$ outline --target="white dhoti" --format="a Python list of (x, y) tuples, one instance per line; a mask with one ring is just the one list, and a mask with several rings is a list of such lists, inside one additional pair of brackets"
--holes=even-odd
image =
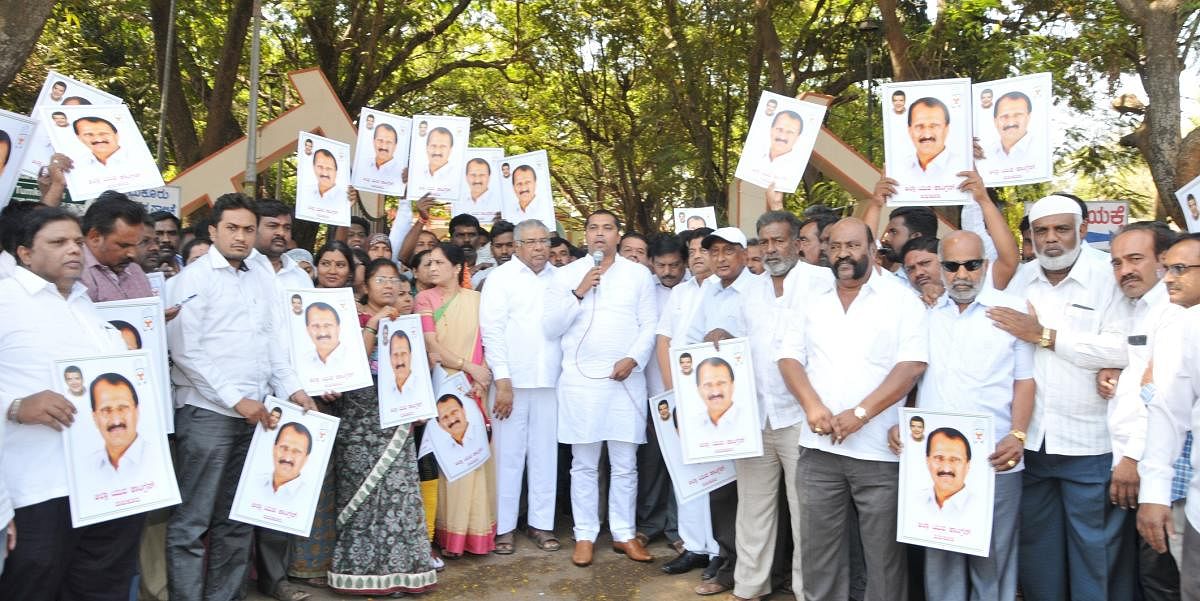
[(686, 550), (695, 553), (712, 557), (719, 555), (720, 551), (713, 534), (709, 498), (709, 494), (703, 494), (685, 503), (679, 502), (676, 496), (678, 511), (678, 532)]
[(497, 479), (497, 532), (503, 534), (513, 531), (516, 527), (523, 481), (527, 473), (528, 489), (527, 523), (530, 527), (541, 530), (554, 531), (557, 464), (557, 396), (554, 388), (514, 388), (511, 414), (505, 419), (494, 418), (492, 423)]

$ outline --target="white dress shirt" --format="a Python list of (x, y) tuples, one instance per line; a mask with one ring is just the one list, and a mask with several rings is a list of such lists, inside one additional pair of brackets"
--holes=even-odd
[(462, 199), (458, 201), (455, 214), (466, 212), (476, 217), (484, 225), (491, 224), (496, 213), (500, 213), (503, 209), (501, 195), (492, 189), (485, 190), (478, 198), (472, 198), (468, 187), (464, 180), (463, 187), (464, 193)]
[(401, 187), (398, 191), (402, 192), (404, 186), (403, 175), (403, 170), (405, 166), (401, 164), (401, 160), (394, 156), (382, 165), (377, 165), (374, 154), (366, 156), (365, 160), (360, 162), (355, 173), (357, 179), (361, 182), (375, 188), (381, 188), (396, 191), (396, 186)]
[[(647, 389), (647, 398), (656, 396), (666, 391), (656, 355), (653, 351), (645, 369)], [(662, 314), (668, 305), (672, 289), (663, 285), (655, 275), (654, 279), (655, 302), (656, 310), (655, 317), (656, 335), (657, 333), (657, 326), (661, 319)], [(676, 287), (686, 282), (681, 281)]]
[[(876, 389), (899, 362), (928, 362), (926, 313), (924, 305), (902, 283), (891, 277), (871, 274), (847, 309), (843, 309), (834, 278), (813, 285), (804, 312), (798, 313), (789, 306), (786, 329), (779, 344), (777, 359), (793, 359), (803, 363), (811, 384), (825, 406), (835, 415), (858, 406), (866, 396)], [(834, 446), (831, 436), (819, 436), (807, 428), (801, 429), (800, 446), (865, 460), (895, 462), (899, 459), (887, 446), (888, 430), (898, 424), (898, 412), (889, 406), (840, 443)]]
[(251, 499), (275, 509), (281, 509), (295, 515), (300, 515), (306, 511), (305, 503), (308, 499), (307, 488), (304, 481), (301, 477), (297, 477), (284, 483), (277, 490), (274, 485), (274, 471), (259, 475), (255, 478), (257, 494)]
[[(601, 277), (598, 287), (589, 290), (581, 302), (573, 293), (593, 265), (592, 261), (578, 261), (558, 269), (553, 283), (546, 292), (544, 334), (550, 339), (560, 339), (563, 357), (558, 387), (558, 423), (559, 441), (565, 443), (592, 443), (611, 440), (641, 444), (645, 442), (646, 392), (644, 369), (651, 357), (654, 344), (656, 306), (652, 277), (647, 267), (616, 255), (612, 264)], [(624, 382), (609, 379), (615, 364), (623, 358), (631, 358), (638, 364)]]
[(1036, 383), (1035, 407), (1027, 435), (1026, 449), (1033, 450), (1044, 449), (1045, 453), (1074, 456), (1097, 455), (1111, 451), (1111, 443), (1106, 421), (1107, 402), (1097, 393), (1095, 377), (1098, 370), (1105, 367), (1124, 367), (1127, 359), (1121, 325), (1109, 319), (1112, 303), (1123, 299), (1107, 261), (1084, 249), (1066, 277), (1056, 285), (1051, 285), (1037, 260), (1020, 266), (1006, 291), (1014, 296), (1023, 297), (1032, 304), (1041, 325), (1056, 331), (1055, 349), (1036, 348), (1034, 359), (1034, 376)]
[(115, 467), (111, 464), (106, 447), (102, 446), (90, 454), (88, 470), (76, 474), (81, 488), (79, 492), (86, 498), (100, 492), (108, 492), (121, 488), (153, 482), (154, 477), (161, 474), (159, 462), (155, 460), (153, 468), (149, 464), (151, 459), (146, 457), (144, 437), (139, 434), (119, 460), (119, 466)]
[(521, 208), (515, 193), (505, 200), (502, 216), (505, 220), (515, 224), (530, 219), (539, 219), (552, 233), (557, 229), (552, 205), (547, 207), (549, 201), (541, 199), (535, 195), (525, 209)]
[[(918, 387), (917, 406), (923, 409), (984, 413), (992, 416), (996, 443), (1012, 430), (1013, 381), (1033, 379), (1034, 345), (1023, 341), (996, 327), (986, 313), (989, 308), (1004, 307), (1023, 312), (1027, 311), (1023, 300), (986, 287), (968, 307), (960, 312), (958, 305), (944, 294), (929, 311), (929, 363)], [(1011, 471), (1023, 469), (1022, 463)]]
[(1185, 309), (1171, 303), (1164, 283), (1160, 281), (1137, 300), (1122, 298), (1114, 303), (1114, 310), (1108, 319), (1125, 322), (1123, 329), (1127, 334), (1126, 345), (1128, 364), (1120, 374), (1113, 398), (1107, 403), (1107, 422), (1111, 438), (1114, 467), (1124, 456), (1140, 462), (1146, 444), (1147, 412), (1141, 393), (1143, 375), (1150, 361), (1155, 342), (1166, 328), (1174, 327), (1175, 322)]
[(480, 329), (487, 362), (496, 379), (511, 379), (513, 388), (551, 388), (556, 385), (562, 366), (562, 348), (558, 340), (548, 339), (543, 332), (543, 319), (546, 292), (553, 282), (557, 268), (548, 262), (539, 273), (534, 273), (520, 258), (514, 257), (506, 263), (494, 268), (488, 278), (488, 284), (481, 293), (480, 314)]
[(670, 339), (672, 345), (682, 345), (687, 343), (687, 333), (690, 327), (699, 304), (701, 290), (703, 282), (715, 276), (711, 276), (704, 280), (690, 279), (680, 283), (671, 289), (666, 305), (660, 312), (659, 318), (656, 329), (656, 334)]
[[(758, 154), (755, 161), (751, 166), (751, 174), (768, 183), (772, 183), (780, 190), (794, 190), (803, 175), (808, 156), (793, 149), (771, 160), (769, 148)], [(771, 139), (768, 134), (768, 145)]]
[(335, 348), (322, 360), (314, 345), (305, 355), (304, 370), (299, 374), (306, 387), (318, 388), (325, 382), (339, 382), (346, 379), (354, 370), (354, 366), (347, 349), (347, 345), (339, 341)]
[(939, 185), (943, 185), (950, 181), (957, 180), (957, 173), (963, 170), (962, 162), (947, 146), (928, 163), (922, 167), (915, 153), (906, 157), (899, 166), (899, 170), (893, 177), (898, 180), (901, 186)]
[(235, 269), (214, 246), (167, 282), (167, 306), (195, 295), (174, 320), (168, 322), (168, 341), (172, 359), (172, 380), (176, 387), (176, 406), (191, 405), (232, 417), (240, 417), (233, 407), (243, 398), (261, 400), (270, 394), (285, 398), (301, 388), (290, 363), (286, 346), (280, 343), (287, 330), (278, 319), (281, 313), (272, 307), (284, 301), (277, 297), (273, 272), (254, 261), (243, 261), (243, 269)]
[[(126, 347), (118, 332), (99, 316), (87, 294), (86, 287), (76, 282), (66, 299), (52, 283), (21, 267), (17, 267), (12, 277), (0, 281), (0, 315), (6, 316), (0, 326), (0, 406), (6, 414), (13, 400), (54, 388), (63, 375), (53, 369), (53, 360), (126, 351)], [(6, 423), (3, 439), (3, 477), (14, 508), (20, 508), (68, 495), (67, 468), (62, 433), (44, 425)], [(88, 423), (77, 421), (74, 427), (92, 427)]]
[(1028, 131), (1025, 135), (1015, 143), (1009, 151), (1005, 151), (1002, 143), (997, 139), (990, 145), (985, 148), (985, 159), (978, 161), (981, 174), (988, 180), (996, 180), (1015, 179), (1027, 175), (1035, 166), (1033, 132)]
[(416, 197), (428, 193), (439, 198), (449, 198), (452, 191), (457, 195), (457, 186), (462, 178), (463, 169), (459, 168), (452, 168), (455, 161), (451, 160), (435, 171), (431, 172), (427, 163), (421, 164), (419, 172), (422, 176), (423, 181), (416, 182), (422, 184), (419, 189), (413, 190), (411, 196)]
[(745, 266), (733, 282), (726, 287), (716, 275), (709, 277), (701, 287), (699, 304), (687, 333), (686, 341), (676, 341), (680, 344), (700, 343), (708, 333), (716, 329), (723, 329), (735, 338), (748, 337), (749, 331), (743, 309), (748, 293), (756, 287), (756, 282), (765, 276), (755, 275)]
[(5, 279), (12, 276), (17, 266), (16, 261), (14, 256), (6, 251), (0, 251), (0, 279)]

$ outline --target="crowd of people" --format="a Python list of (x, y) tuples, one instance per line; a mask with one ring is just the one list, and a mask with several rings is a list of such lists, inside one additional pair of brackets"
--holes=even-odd
[[(646, 545), (663, 538), (673, 550), (660, 569), (671, 576), (701, 570), (695, 593), (744, 600), (784, 593), (809, 600), (1006, 600), (1111, 600), (1200, 598), (1200, 503), (1183, 509), (1194, 480), (1189, 448), (1200, 392), (1200, 234), (1180, 234), (1157, 222), (1132, 223), (1113, 236), (1109, 253), (1087, 244), (1086, 203), (1066, 193), (1055, 193), (1032, 204), (1017, 239), (977, 174), (967, 172), (961, 187), (972, 196), (954, 230), (928, 207), (903, 207), (881, 216), (898, 182), (883, 178), (859, 219), (817, 205), (797, 216), (772, 193), (750, 240), (735, 226), (643, 235), (624, 230), (619, 216), (602, 208), (587, 215), (580, 249), (536, 220), (482, 224), (468, 213), (452, 217), (445, 240), (430, 228), (429, 197), (416, 202), (416, 219), (402, 211), (387, 231), (358, 216), (312, 253), (292, 241), (293, 208), (277, 200), (227, 194), (217, 198), (208, 217), (186, 228), (171, 213), (150, 213), (121, 193), (106, 192), (78, 219), (49, 185), (40, 203), (11, 202), (0, 216), (0, 409), (4, 410), (0, 495), (1, 599), (239, 599), (252, 578), (262, 593), (286, 601), (308, 599), (310, 585), (361, 595), (414, 594), (435, 589), (439, 571), (462, 556), (558, 550), (571, 541), (570, 562), (586, 569), (606, 521), (612, 549), (639, 563), (656, 560)], [(183, 503), (172, 508), (72, 528), (62, 434), (76, 419), (76, 408), (54, 387), (51, 359), (124, 350), (120, 334), (100, 319), (92, 303), (154, 295), (147, 273), (162, 272), (175, 411), (171, 453)], [(282, 324), (287, 289), (353, 288), (369, 365), (466, 373), (492, 449), (488, 463), (449, 482), (432, 455), (416, 456), (428, 422), (381, 428), (376, 386), (312, 397), (299, 385)], [(748, 338), (762, 441), (762, 455), (735, 460), (737, 481), (685, 502), (675, 496), (646, 401), (672, 388), (671, 347)], [(990, 553), (980, 556), (897, 543), (898, 455), (904, 444), (899, 406), (989, 414), (997, 443), (987, 458), (995, 474)], [(263, 401), (269, 394), (342, 419), (309, 538), (231, 520), (230, 509), (254, 428), (276, 428)], [(375, 348), (381, 320), (419, 314), (429, 363), (414, 365), (401, 344), (381, 356)], [(438, 419), (451, 433), (463, 407), (440, 401)], [(560, 541), (555, 522), (569, 513), (572, 540)]]

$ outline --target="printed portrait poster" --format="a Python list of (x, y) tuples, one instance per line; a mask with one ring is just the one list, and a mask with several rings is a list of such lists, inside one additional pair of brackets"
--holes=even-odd
[(900, 428), (901, 444), (897, 540), (901, 542), (984, 557), (989, 555), (994, 495), (994, 472), (988, 460), (995, 447), (992, 417), (988, 415), (901, 407)]
[(515, 224), (528, 219), (539, 219), (551, 233), (557, 231), (552, 193), (548, 155), (544, 149), (523, 154), (505, 157), (503, 160), (510, 168), (509, 185), (504, 187), (505, 198), (502, 215), (505, 220)]
[(384, 319), (379, 321), (377, 342), (378, 356), (378, 393), (381, 428), (387, 428), (419, 420), (437, 418), (437, 414), (420, 315), (404, 315), (392, 320)]
[(674, 209), (674, 232), (678, 234), (683, 232), (707, 227), (716, 230), (718, 226), (716, 217), (715, 208), (711, 206), (703, 207), (678, 208)]
[(719, 352), (710, 342), (674, 347), (670, 351), (684, 464), (694, 464), (717, 460), (761, 456), (762, 442), (750, 348), (747, 338), (721, 340)]
[(300, 406), (269, 396), (265, 401), (269, 416), (269, 430), (256, 425), (230, 512), (230, 519), (304, 537), (309, 536), (340, 419), (314, 411), (304, 412)]
[(180, 503), (180, 496), (170, 456), (162, 413), (169, 402), (160, 396), (161, 385), (155, 379), (151, 358), (145, 350), (115, 354), (55, 360), (56, 388), (77, 410), (74, 424), (62, 431), (67, 459), (70, 509), (73, 527), (81, 527)]
[(280, 300), (285, 303), (285, 318), (289, 325), (292, 363), (305, 391), (314, 396), (330, 392), (344, 392), (374, 385), (368, 363), (352, 290), (348, 288), (330, 289), (287, 289)]
[(773, 183), (777, 192), (794, 193), (801, 180), (823, 121), (826, 110), (824, 106), (765, 91), (760, 97), (735, 173), (735, 177), (765, 189)]
[[(882, 86), (881, 97), (892, 101), (883, 103), (885, 174), (898, 182), (897, 193), (889, 198), (888, 206), (917, 206), (962, 204), (970, 198), (968, 194), (957, 189), (962, 179), (957, 174), (973, 167), (973, 154), (971, 110), (971, 82), (967, 78), (888, 83)], [(904, 106), (903, 118), (895, 112), (898, 105)]]
[(64, 111), (60, 116), (57, 111), (51, 111), (51, 121), (42, 123), (38, 108), (47, 106), (100, 105), (124, 104), (122, 99), (92, 86), (50, 70), (30, 115), (37, 124), (29, 145), (29, 150), (23, 162), (19, 164), (21, 173), (36, 178), (41, 168), (47, 166), (54, 151), (48, 132), (54, 128), (70, 128), (71, 124), (67, 119)]
[(649, 399), (650, 413), (657, 435), (658, 443), (679, 502), (684, 503), (713, 491), (736, 479), (735, 463), (731, 460), (724, 460), (693, 464), (687, 464), (683, 462), (679, 430), (678, 414), (673, 391), (668, 391)]
[(1053, 160), (1050, 137), (1052, 101), (1051, 73), (1040, 73), (988, 82), (976, 83), (972, 86), (974, 135), (978, 139), (985, 156), (974, 163), (986, 186), (991, 187), (1035, 183), (1049, 181), (1053, 175)]
[(0, 109), (0, 209), (4, 208), (10, 200), (16, 187), (20, 169), (30, 145), (35, 128), (34, 120), (28, 117)]
[(436, 384), (435, 391), (437, 416), (435, 421), (427, 423), (418, 456), (424, 456), (432, 452), (436, 458), (439, 468), (449, 481), (453, 482), (485, 464), (490, 457), (490, 443), (485, 421), (477, 403), (469, 396), (470, 386), (465, 373), (459, 372), (449, 377), (440, 366), (435, 366), (431, 375)]
[(460, 196), (452, 205), (452, 215), (467, 213), (477, 218), (485, 227), (489, 227), (503, 210), (502, 182), (506, 181), (501, 177), (500, 166), (504, 157), (504, 150), (500, 148), (468, 148), (466, 152), (466, 161), (464, 169), (464, 179)]
[(350, 226), (351, 206), (347, 188), (350, 180), (350, 148), (348, 144), (306, 132), (300, 132), (297, 144), (296, 165), (297, 169), (295, 218), (344, 227)]
[[(40, 123), (45, 126), (54, 150), (71, 158), (74, 164), (72, 169), (66, 173), (66, 181), (74, 199), (81, 200), (97, 198), (105, 189), (123, 192), (137, 191), (165, 186), (156, 163), (126, 105), (107, 105), (43, 107), (37, 109)], [(70, 126), (59, 126), (55, 120), (64, 116)]]
[(1193, 233), (1200, 232), (1200, 176), (1198, 176), (1179, 189), (1175, 194), (1183, 213), (1186, 223), (1186, 230)]
[(153, 380), (159, 388), (157, 398), (163, 402), (159, 415), (163, 420), (164, 432), (174, 433), (172, 389), (170, 379), (164, 310), (161, 297), (156, 296), (145, 298), (118, 300), (96, 303), (95, 307), (102, 318), (118, 330), (130, 351), (147, 350)]
[(462, 185), (466, 153), (469, 143), (470, 118), (466, 117), (431, 115), (415, 115), (412, 120), (414, 130), (410, 145), (408, 198), (416, 199), (428, 194), (436, 198), (452, 202), (459, 199)]
[(411, 128), (411, 119), (363, 107), (360, 113), (354, 165), (351, 183), (358, 190), (369, 191), (396, 197), (405, 197)]

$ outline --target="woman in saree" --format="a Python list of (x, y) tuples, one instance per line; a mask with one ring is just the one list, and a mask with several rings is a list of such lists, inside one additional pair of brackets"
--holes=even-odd
[[(335, 444), (336, 478), (337, 540), (328, 577), (330, 587), (341, 594), (376, 595), (426, 592), (435, 586), (437, 578), (432, 562), (418, 475), (412, 423), (381, 429), (377, 385), (344, 393), (338, 403), (341, 423)], [(365, 272), (366, 300), (358, 315), (372, 373), (377, 382), (379, 355), (377, 337), (381, 321), (412, 313), (411, 287), (400, 275), (397, 266), (387, 258), (371, 261)]]
[[(422, 256), (419, 270), (434, 286), (418, 293), (413, 308), (421, 317), (431, 363), (438, 363), (450, 375), (464, 371), (472, 385), (471, 396), (485, 417), (488, 413), (482, 404), (492, 377), (484, 361), (479, 326), (479, 292), (462, 287), (466, 259), (459, 247), (443, 242)], [(484, 465), (453, 482), (448, 482), (444, 474), (439, 474), (435, 539), (444, 557), (460, 557), (463, 553), (486, 554), (493, 550), (496, 525), (494, 463), (490, 458)]]

